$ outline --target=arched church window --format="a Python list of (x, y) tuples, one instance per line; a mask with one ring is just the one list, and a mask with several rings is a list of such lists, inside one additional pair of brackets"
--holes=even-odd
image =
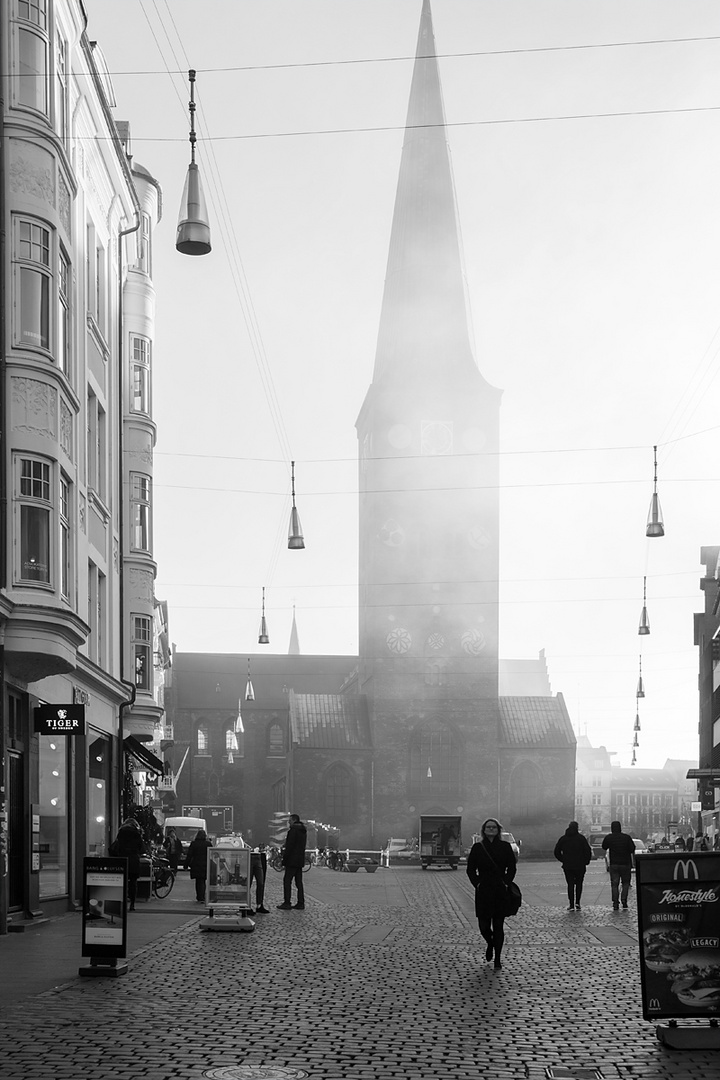
[(450, 792), (459, 788), (461, 775), (461, 747), (458, 737), (452, 729), (436, 727), (423, 729), (414, 733), (410, 741), (409, 787), (413, 794)]
[(271, 724), (268, 733), (268, 756), (275, 757), (285, 756), (285, 736), (283, 728), (281, 724), (276, 722)]
[(209, 746), (209, 734), (207, 724), (202, 722), (197, 725), (196, 734), (196, 753), (199, 755), (207, 755), (210, 753)]
[(244, 755), (244, 732), (240, 732), (236, 731), (236, 723), (232, 719), (226, 726), (224, 736), (224, 745), (226, 754), (231, 754), (235, 757), (240, 757)]
[(355, 799), (355, 788), (354, 777), (348, 768), (340, 764), (336, 764), (328, 769), (324, 776), (325, 813), (331, 824), (342, 824), (353, 820)]
[(537, 820), (542, 808), (542, 777), (539, 769), (530, 762), (521, 762), (513, 771), (510, 782), (510, 792), (512, 821), (528, 821)]

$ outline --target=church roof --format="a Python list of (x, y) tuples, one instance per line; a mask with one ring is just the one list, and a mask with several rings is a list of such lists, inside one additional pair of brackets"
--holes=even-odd
[(505, 696), (499, 698), (500, 718), (500, 743), (506, 746), (533, 748), (575, 748), (576, 739), (562, 694), (551, 697), (529, 697)]
[(368, 749), (372, 746), (364, 699), (357, 696), (348, 696), (332, 694), (297, 694), (291, 691), (289, 696), (290, 722), (293, 742), (302, 748)]

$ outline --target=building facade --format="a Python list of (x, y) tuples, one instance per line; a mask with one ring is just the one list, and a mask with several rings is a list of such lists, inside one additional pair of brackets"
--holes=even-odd
[(704, 572), (699, 584), (704, 596), (704, 610), (694, 616), (694, 642), (698, 649), (699, 723), (699, 782), (701, 809), (697, 818), (697, 829), (716, 836), (720, 833), (720, 546), (710, 546), (701, 548), (700, 559)]
[[(86, 37), (84, 6), (77, 0), (3, 0), (0, 5), (1, 129), (0, 216), (2, 439), (0, 443), (0, 600), (2, 700), (0, 731), (4, 865), (0, 881), (0, 931), (71, 906), (79, 894), (83, 856), (104, 853), (118, 822), (118, 808), (128, 766), (138, 763), (123, 741), (129, 735), (139, 746), (153, 738), (159, 714), (153, 683), (154, 564), (152, 556), (152, 454), (155, 437), (150, 397), (154, 306), (151, 272), (152, 234), (161, 212), (159, 186), (146, 171), (132, 164), (127, 128), (114, 123), (112, 88), (100, 49)], [(76, 733), (45, 734), (34, 731), (34, 708), (40, 704), (84, 705), (84, 723)]]

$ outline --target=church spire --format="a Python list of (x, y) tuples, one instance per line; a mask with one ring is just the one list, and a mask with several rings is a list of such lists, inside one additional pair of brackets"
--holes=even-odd
[(374, 381), (434, 372), (447, 379), (450, 367), (474, 365), (468, 327), (453, 180), (445, 129), (445, 119), (429, 0), (423, 2), (396, 196), (374, 372)]
[(288, 655), (300, 655), (300, 651), (299, 640), (296, 621), (295, 610), (295, 605), (293, 605), (293, 614), (291, 631), (288, 651)]

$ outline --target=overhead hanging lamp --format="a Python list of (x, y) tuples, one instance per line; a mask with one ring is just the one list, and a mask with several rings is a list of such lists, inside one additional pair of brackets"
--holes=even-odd
[(258, 643), (263, 644), (269, 644), (269, 638), (265, 612), (265, 586), (262, 589), (262, 613), (259, 634)]
[(255, 701), (255, 696), (254, 689), (252, 683), (250, 673), (250, 660), (248, 657), (248, 670), (246, 687), (245, 694), (245, 701)]
[(239, 697), (238, 704), (237, 715), (234, 726), (234, 730), (235, 734), (244, 733), (244, 726), (241, 711), (241, 700)]
[(636, 765), (636, 756), (635, 751), (633, 748), (633, 753), (631, 763), (632, 767)]
[(646, 599), (646, 576), (643, 579), (643, 604), (638, 631), (638, 635), (650, 635), (650, 626), (647, 612)]
[(183, 254), (197, 256), (206, 254), (211, 251), (210, 233), (206, 205), (198, 168), (195, 159), (196, 136), (195, 131), (195, 112), (194, 87), (196, 72), (191, 69), (188, 74), (190, 86), (190, 99), (189, 104), (191, 159), (185, 183), (179, 216), (176, 238), (176, 249)]
[(305, 545), (297, 509), (295, 503), (295, 479), (294, 468), (295, 462), (291, 461), (292, 491), (292, 505), (288, 535), (288, 549), (304, 549)]
[(634, 748), (639, 746), (639, 742), (637, 733), (635, 733), (633, 745)]
[(641, 728), (639, 716), (639, 712), (636, 712), (636, 715), (634, 727), (634, 731), (637, 732), (641, 730)]
[(642, 675), (642, 655), (640, 655), (639, 662), (639, 675), (636, 693), (636, 698), (640, 699), (645, 697), (644, 686)]
[(654, 484), (650, 507), (647, 520), (646, 537), (660, 537), (664, 536), (664, 528), (661, 509), (657, 492), (657, 446), (654, 446)]

